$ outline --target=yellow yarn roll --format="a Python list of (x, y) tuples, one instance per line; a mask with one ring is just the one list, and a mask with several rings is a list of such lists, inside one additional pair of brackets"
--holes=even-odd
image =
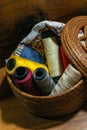
[[(18, 68), (20, 66), (29, 68), (32, 72), (33, 73), (35, 69), (40, 68), (44, 68), (48, 73), (48, 70), (46, 66), (43, 64), (39, 64), (41, 63), (36, 62), (23, 58), (20, 57), (15, 55), (13, 55), (7, 60), (13, 59), (17, 62), (16, 63), (13, 69), (11, 70), (10, 71), (7, 67), (7, 73), (9, 74), (13, 74), (16, 68)], [(8, 62), (7, 61), (7, 63), (8, 63)]]

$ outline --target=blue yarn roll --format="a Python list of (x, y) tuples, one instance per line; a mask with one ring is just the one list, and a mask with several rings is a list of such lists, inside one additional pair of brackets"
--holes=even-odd
[(48, 73), (47, 73), (45, 69), (41, 68), (37, 68), (34, 72), (33, 75), (33, 79), (39, 88), (42, 94), (45, 95), (49, 95), (49, 94), (55, 86), (55, 83)]

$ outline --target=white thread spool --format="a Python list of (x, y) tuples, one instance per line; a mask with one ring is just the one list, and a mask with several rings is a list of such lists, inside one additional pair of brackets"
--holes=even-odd
[(84, 34), (82, 30), (79, 30), (78, 34), (78, 38), (80, 38), (84, 36)]
[(84, 41), (82, 41), (80, 42), (83, 47), (85, 48), (86, 46), (86, 42)]
[[(84, 34), (82, 30), (79, 30), (78, 34), (78, 38), (80, 38), (84, 36)], [(80, 42), (83, 47), (85, 48), (86, 46), (86, 42), (87, 41), (83, 40)]]
[(59, 51), (59, 47), (57, 43), (57, 39), (54, 37), (47, 37), (49, 38), (44, 38), (43, 41), (44, 48), (47, 62), (48, 67), (50, 75), (52, 76), (50, 77), (56, 77), (61, 75), (63, 71), (62, 66), (62, 64)]
[(63, 92), (71, 87), (73, 87), (82, 77), (81, 73), (77, 70), (70, 64), (69, 64), (65, 70), (63, 74), (60, 78), (55, 87), (56, 88), (52, 88), (54, 89), (52, 90), (50, 95), (52, 96), (53, 95), (58, 94)]

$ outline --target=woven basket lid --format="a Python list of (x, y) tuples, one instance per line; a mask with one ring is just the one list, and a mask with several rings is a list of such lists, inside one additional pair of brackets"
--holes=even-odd
[[(71, 61), (76, 68), (83, 74), (83, 76), (87, 78), (87, 16), (79, 16), (75, 17), (68, 21), (63, 29), (61, 33), (61, 37), (62, 45), (64, 50), (67, 55), (67, 56)], [(78, 33), (80, 29), (81, 30), (83, 31), (83, 35), (80, 37), (78, 37)], [(82, 39), (83, 40), (85, 41), (85, 46), (84, 48), (81, 44)]]

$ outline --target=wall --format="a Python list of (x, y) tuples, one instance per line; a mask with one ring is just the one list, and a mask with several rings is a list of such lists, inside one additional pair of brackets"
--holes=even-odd
[(11, 54), (12, 52), (17, 45), (20, 40), (26, 35), (28, 34), (34, 24), (42, 20), (48, 19), (50, 20), (54, 20), (61, 21), (65, 22), (71, 18), (71, 17), (79, 15), (87, 15), (87, 0), (1, 0), (0, 3), (0, 43), (0, 58), (3, 59), (9, 56), (10, 52)]

